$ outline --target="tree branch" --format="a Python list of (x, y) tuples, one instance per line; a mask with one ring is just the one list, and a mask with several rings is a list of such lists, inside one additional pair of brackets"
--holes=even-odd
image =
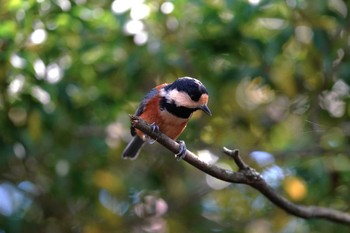
[[(257, 190), (261, 193), (273, 203), (290, 214), (307, 219), (315, 218), (320, 218), (339, 223), (350, 225), (350, 214), (345, 212), (323, 207), (298, 205), (293, 203), (275, 191), (262, 177), (259, 173), (244, 162), (240, 156), (238, 150), (231, 150), (224, 147), (224, 153), (231, 157), (237, 165), (239, 170), (236, 172), (220, 168), (215, 165), (206, 163), (193, 153), (187, 149), (184, 160), (193, 166), (210, 175), (218, 179), (232, 183), (237, 183), (249, 185)], [(179, 152), (179, 144), (162, 133), (160, 132), (153, 132), (151, 126), (141, 119), (134, 115), (130, 115), (132, 126), (140, 130), (152, 138), (157, 140), (161, 144), (175, 154)]]

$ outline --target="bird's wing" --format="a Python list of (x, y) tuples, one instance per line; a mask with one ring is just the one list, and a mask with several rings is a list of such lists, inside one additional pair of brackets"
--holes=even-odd
[[(135, 113), (136, 116), (139, 116), (144, 112), (149, 101), (157, 95), (159, 94), (160, 89), (169, 84), (165, 83), (160, 85), (159, 85), (155, 87), (145, 96), (136, 110)], [(134, 136), (135, 136), (136, 133), (135, 128), (131, 127), (131, 135)]]

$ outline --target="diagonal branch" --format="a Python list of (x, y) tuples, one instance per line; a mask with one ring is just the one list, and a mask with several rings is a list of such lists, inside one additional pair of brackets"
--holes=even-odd
[[(306, 219), (317, 218), (327, 219), (326, 220), (350, 225), (350, 214), (348, 213), (329, 208), (314, 206), (307, 206), (294, 204), (278, 193), (262, 178), (260, 174), (244, 162), (240, 156), (238, 150), (230, 150), (224, 147), (224, 153), (231, 157), (239, 168), (240, 169), (236, 172), (220, 168), (218, 166), (204, 162), (197, 156), (189, 150), (186, 151), (186, 155), (183, 160), (184, 160), (193, 166), (210, 175), (221, 180), (233, 183), (239, 183), (248, 185), (256, 189), (273, 203), (290, 214)], [(179, 144), (162, 133), (160, 132), (153, 132), (151, 126), (141, 119), (134, 115), (130, 115), (132, 126), (140, 130), (152, 138), (157, 140), (161, 144), (175, 154), (179, 152)]]

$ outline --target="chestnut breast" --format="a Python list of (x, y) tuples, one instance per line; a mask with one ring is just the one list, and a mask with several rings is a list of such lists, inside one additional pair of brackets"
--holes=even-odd
[[(161, 97), (157, 95), (157, 97), (151, 99), (146, 105), (143, 112), (140, 116), (145, 121), (150, 124), (155, 123), (159, 128), (161, 132), (165, 134), (169, 137), (175, 140), (183, 131), (188, 123), (189, 119), (180, 118), (170, 113), (165, 109), (161, 110), (159, 105)], [(140, 130), (136, 130), (137, 133), (142, 139), (144, 135)]]

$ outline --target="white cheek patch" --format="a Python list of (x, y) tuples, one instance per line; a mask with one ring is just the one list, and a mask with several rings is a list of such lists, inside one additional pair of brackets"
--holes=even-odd
[(177, 106), (181, 106), (191, 108), (196, 108), (200, 106), (200, 104), (199, 103), (192, 100), (188, 94), (184, 92), (180, 92), (176, 89), (172, 89), (174, 90), (170, 90), (165, 96), (168, 102), (174, 101)]
[(165, 89), (163, 87), (160, 91), (160, 96), (162, 97), (166, 97), (167, 95), (167, 93)]

